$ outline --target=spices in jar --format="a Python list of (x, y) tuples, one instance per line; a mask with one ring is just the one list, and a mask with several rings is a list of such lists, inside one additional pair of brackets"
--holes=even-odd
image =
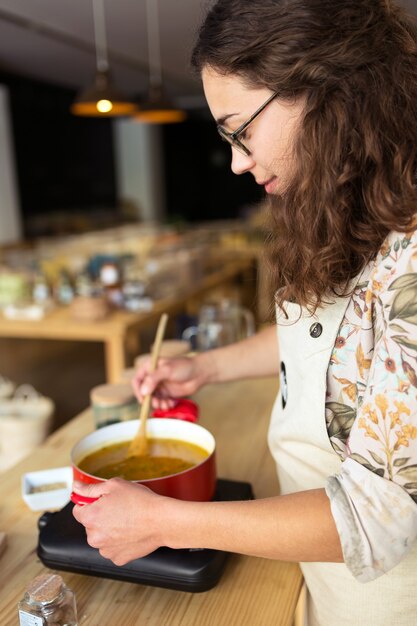
[(21, 626), (77, 626), (77, 614), (75, 596), (73, 592), (66, 586), (61, 576), (54, 574), (44, 574), (37, 576), (27, 587), (23, 599), (18, 603), (19, 621)]
[(138, 404), (130, 384), (110, 384), (100, 385), (92, 389), (90, 393), (91, 405), (92, 405), (95, 427), (99, 428), (122, 421), (138, 419)]

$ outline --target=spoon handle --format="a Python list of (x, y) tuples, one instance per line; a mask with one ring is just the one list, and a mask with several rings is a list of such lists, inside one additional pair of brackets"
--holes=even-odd
[(168, 319), (168, 316), (165, 312), (161, 317), (159, 322), (151, 356), (151, 363), (150, 372), (155, 371), (160, 352), (161, 346), (165, 331)]
[[(151, 394), (145, 395), (145, 397), (141, 406), (140, 417), (140, 423), (138, 432), (135, 438), (131, 443), (129, 450), (129, 455), (134, 456), (141, 456), (147, 453), (146, 423), (150, 408), (151, 398)], [(168, 318), (168, 316), (165, 312), (160, 318), (154, 343), (151, 356), (151, 362), (149, 372), (151, 373), (155, 371), (160, 351), (161, 346), (165, 331)]]

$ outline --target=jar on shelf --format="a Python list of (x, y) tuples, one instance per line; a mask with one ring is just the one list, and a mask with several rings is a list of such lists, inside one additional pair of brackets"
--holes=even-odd
[(66, 270), (62, 269), (59, 274), (59, 275), (55, 284), (54, 291), (55, 300), (60, 304), (65, 306), (71, 303), (74, 297), (74, 288), (69, 274)]
[(77, 626), (77, 614), (75, 596), (73, 592), (66, 586), (61, 576), (54, 574), (44, 574), (34, 578), (27, 587), (23, 598), (18, 604), (18, 609), (20, 626)]
[(33, 282), (32, 291), (32, 299), (35, 304), (44, 305), (50, 303), (52, 300), (52, 291), (49, 283), (44, 273), (38, 271), (35, 275)]
[(122, 421), (138, 419), (138, 403), (129, 384), (104, 384), (93, 388), (90, 393), (90, 397), (93, 413), (95, 427), (99, 428)]
[(109, 302), (117, 307), (121, 307), (123, 305), (122, 280), (122, 272), (119, 263), (116, 261), (108, 260), (103, 263), (100, 269), (99, 274), (100, 282), (103, 288)]

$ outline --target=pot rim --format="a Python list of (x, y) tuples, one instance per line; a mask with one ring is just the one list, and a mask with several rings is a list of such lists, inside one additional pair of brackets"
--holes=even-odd
[[(214, 437), (211, 432), (199, 424), (184, 421), (173, 418), (149, 418), (146, 424), (152, 423), (163, 426), (165, 422), (180, 424), (187, 426), (179, 426), (179, 430), (200, 429), (212, 440), (213, 447), (211, 451), (200, 445), (209, 455), (197, 464), (180, 472), (159, 477), (133, 480), (128, 480), (127, 482), (139, 483), (143, 484), (170, 479), (172, 477), (177, 477), (188, 473), (198, 468), (209, 461), (214, 456), (216, 448), (216, 442)], [(106, 445), (111, 445), (111, 443), (122, 443), (133, 440), (130, 438), (122, 438), (114, 440), (109, 439), (107, 442), (100, 442), (100, 444), (92, 447), (76, 462), (74, 458), (74, 452), (78, 445), (97, 432), (101, 433), (108, 429), (118, 430), (121, 424), (135, 424), (135, 429), (132, 434), (136, 434), (139, 423), (139, 419), (120, 422), (104, 427), (98, 430), (93, 431), (83, 437), (72, 447), (70, 455), (71, 463), (78, 471), (84, 475), (97, 481), (104, 482), (111, 479), (98, 477), (81, 469), (77, 463), (91, 453), (98, 450)], [(178, 441), (185, 441), (187, 444), (187, 439), (178, 438)], [(159, 438), (155, 435), (153, 438)], [(165, 437), (158, 437), (161, 439)]]

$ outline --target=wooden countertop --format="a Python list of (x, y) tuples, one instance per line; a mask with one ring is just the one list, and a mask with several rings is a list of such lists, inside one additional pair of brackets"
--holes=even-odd
[[(74, 574), (60, 571), (67, 585), (76, 592), (79, 626), (179, 626), (258, 625), (291, 626), (294, 612), (302, 583), (299, 565), (239, 555), (231, 555), (218, 585), (208, 592), (193, 594)], [(194, 396), (201, 408), (200, 422), (216, 436), (218, 472), (220, 477), (251, 482), (257, 499), (278, 493), (278, 485), (274, 464), (267, 448), (266, 435), (270, 413), (277, 388), (277, 380), (261, 379), (207, 387)], [(13, 626), (18, 623), (17, 604), (23, 595), (26, 583), (46, 569), (36, 556), (37, 520), (41, 513), (31, 511), (21, 498), (20, 476), (25, 472), (68, 465), (70, 450), (75, 442), (94, 428), (91, 413), (87, 410), (53, 433), (47, 441), (32, 454), (13, 468), (0, 476), (0, 531), (7, 532), (7, 547), (0, 559), (0, 626)]]

